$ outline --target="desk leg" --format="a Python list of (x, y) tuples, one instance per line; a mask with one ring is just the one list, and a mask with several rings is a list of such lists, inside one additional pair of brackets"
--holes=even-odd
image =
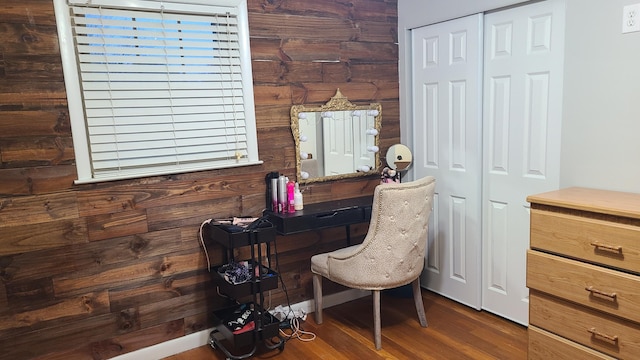
[(347, 246), (350, 246), (351, 244), (350, 227), (350, 225), (346, 225), (346, 232)]

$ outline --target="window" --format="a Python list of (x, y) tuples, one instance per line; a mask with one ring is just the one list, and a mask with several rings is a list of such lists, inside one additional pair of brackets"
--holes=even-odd
[(78, 172), (78, 183), (92, 182), (259, 164), (248, 31), (246, 0), (189, 0), (175, 1), (137, 0), (54, 0)]

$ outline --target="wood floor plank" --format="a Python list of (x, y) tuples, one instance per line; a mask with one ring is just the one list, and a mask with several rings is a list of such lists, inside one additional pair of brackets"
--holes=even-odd
[[(258, 359), (296, 360), (301, 359), (355, 359), (444, 360), (448, 359), (463, 360), (483, 360), (496, 359), (523, 360), (527, 358), (527, 344), (528, 340), (526, 327), (520, 325), (483, 311), (478, 311), (426, 290), (422, 290), (422, 294), (429, 326), (425, 329), (420, 326), (413, 299), (382, 294), (381, 303), (382, 333), (382, 349), (376, 352), (373, 340), (372, 296), (369, 296), (326, 309), (323, 313), (324, 321), (322, 325), (316, 325), (312, 313), (302, 325), (303, 330), (312, 332), (317, 336), (315, 340), (306, 342), (295, 339), (288, 340), (282, 352), (278, 350), (268, 350), (261, 346), (253, 358)], [(212, 360), (225, 359), (224, 354), (218, 349), (212, 349), (207, 345), (163, 359), (166, 360)]]

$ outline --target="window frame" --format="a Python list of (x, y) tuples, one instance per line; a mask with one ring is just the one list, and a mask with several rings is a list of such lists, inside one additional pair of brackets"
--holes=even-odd
[[(257, 137), (249, 36), (248, 15), (246, 0), (96, 0), (54, 0), (54, 4), (65, 83), (78, 177), (76, 184), (89, 183), (154, 176), (262, 164), (258, 157)], [(137, 171), (96, 176), (92, 163), (88, 125), (85, 114), (85, 107), (71, 23), (70, 2), (77, 4), (88, 4), (94, 6), (116, 7), (130, 10), (169, 11), (176, 13), (192, 14), (195, 8), (233, 8), (237, 14), (238, 32), (238, 42), (240, 49), (240, 54), (243, 100), (245, 118), (247, 154), (233, 161), (217, 162), (188, 166), (168, 165), (162, 170), (149, 171), (142, 168)], [(231, 144), (228, 139), (226, 144)]]

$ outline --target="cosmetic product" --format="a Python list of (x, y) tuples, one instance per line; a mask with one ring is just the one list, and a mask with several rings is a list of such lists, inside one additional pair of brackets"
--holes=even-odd
[(287, 208), (286, 206), (287, 202), (286, 185), (286, 179), (284, 175), (280, 175), (278, 179), (278, 212), (282, 213), (286, 213), (287, 212)]
[(270, 207), (271, 205), (271, 211), (278, 213), (278, 178), (276, 177), (271, 179), (271, 192), (270, 196), (271, 202)]
[(270, 172), (265, 176), (266, 188), (266, 202), (265, 209), (275, 212), (277, 212), (277, 180), (279, 176), (279, 172)]
[(295, 185), (294, 196), (294, 208), (296, 211), (301, 210), (303, 210), (303, 196), (299, 188), (299, 185), (296, 181)]
[(291, 180), (290, 179), (287, 183), (287, 194), (288, 212), (292, 213), (295, 212), (294, 195), (295, 197), (295, 183)]

